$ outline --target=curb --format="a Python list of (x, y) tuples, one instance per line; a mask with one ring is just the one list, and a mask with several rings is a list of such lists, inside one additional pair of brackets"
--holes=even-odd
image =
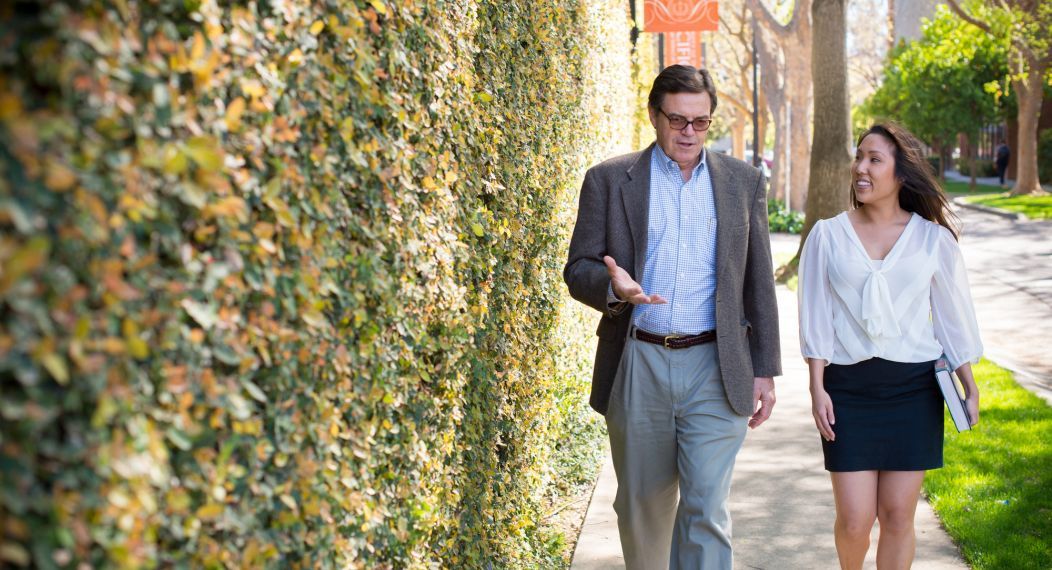
[(1030, 220), (1025, 214), (1007, 211), (1001, 209), (983, 205), (970, 203), (963, 197), (956, 197), (952, 199), (954, 204), (960, 207), (966, 208), (998, 216), (1004, 218), (1019, 222), (1026, 222)]

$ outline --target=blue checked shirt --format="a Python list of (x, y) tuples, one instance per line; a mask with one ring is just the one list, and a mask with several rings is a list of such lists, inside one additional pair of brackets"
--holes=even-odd
[(641, 285), (646, 294), (659, 294), (667, 300), (667, 304), (635, 306), (632, 323), (639, 328), (658, 334), (695, 334), (715, 329), (716, 259), (717, 222), (712, 185), (704, 150), (699, 164), (692, 172), (690, 180), (683, 182), (678, 164), (667, 156), (659, 146), (655, 145), (650, 164), (650, 193), (646, 258)]

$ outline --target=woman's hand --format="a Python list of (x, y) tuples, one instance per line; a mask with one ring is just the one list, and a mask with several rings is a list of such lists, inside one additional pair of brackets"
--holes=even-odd
[(966, 398), (965, 403), (966, 410), (967, 410), (970, 423), (970, 426), (976, 426), (979, 420), (979, 399), (977, 393), (973, 392)]
[(825, 390), (812, 390), (812, 412), (817, 428), (824, 439), (831, 442), (835, 440), (835, 434), (832, 427), (835, 423), (835, 419), (832, 400)]

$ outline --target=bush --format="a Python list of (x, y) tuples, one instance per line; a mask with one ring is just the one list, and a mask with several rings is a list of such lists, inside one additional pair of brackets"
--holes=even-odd
[(776, 199), (768, 199), (768, 219), (771, 232), (778, 232), (794, 234), (800, 234), (803, 228), (804, 222), (804, 214), (795, 210), (785, 211), (785, 201)]
[(590, 434), (585, 422), (593, 318), (564, 293), (560, 276), (579, 178), (586, 165), (626, 149), (611, 141), (632, 141), (635, 100), (624, 8), (596, 0), (421, 2), (334, 0), (322, 3), (108, 2), (23, 2), (0, 9), (5, 45), (0, 67), (0, 553), (4, 565), (41, 567), (530, 568), (560, 564), (539, 514), (554, 482), (571, 433)]
[[(981, 159), (976, 158), (975, 163), (975, 177), (993, 177), (997, 176), (996, 166), (993, 160)], [(955, 167), (958, 172), (964, 176), (971, 176), (971, 171), (969, 167), (969, 161), (967, 157), (957, 157)]]

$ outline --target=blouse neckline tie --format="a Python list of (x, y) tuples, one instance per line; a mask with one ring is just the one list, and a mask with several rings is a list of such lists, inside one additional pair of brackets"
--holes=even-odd
[(895, 317), (894, 306), (890, 292), (890, 288), (882, 269), (876, 269), (871, 272), (864, 285), (862, 293), (862, 323), (868, 335), (872, 338), (888, 338), (901, 336), (901, 330)]

